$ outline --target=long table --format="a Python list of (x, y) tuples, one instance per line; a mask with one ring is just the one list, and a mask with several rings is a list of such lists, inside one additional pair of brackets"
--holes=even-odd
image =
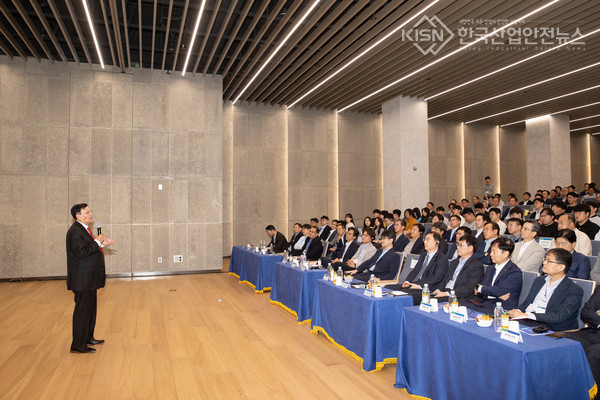
[(273, 277), (274, 263), (282, 261), (283, 255), (260, 254), (242, 247), (236, 246), (232, 249), (232, 260), (231, 258), (229, 273), (239, 278), (240, 282), (250, 285), (255, 291), (255, 293), (262, 293), (271, 289)]
[(401, 317), (406, 306), (413, 306), (412, 296), (374, 298), (365, 296), (362, 289), (343, 288), (333, 285), (330, 281), (316, 280), (311, 325), (311, 332), (324, 334), (328, 339), (341, 349), (356, 359), (362, 362), (363, 371), (372, 371), (381, 369), (384, 365), (396, 362), (400, 336)]
[(285, 309), (297, 317), (298, 323), (309, 322), (311, 319), (311, 314), (316, 281), (321, 278), (326, 274), (326, 270), (303, 270), (299, 268), (292, 267), (291, 264), (278, 262), (274, 266), (274, 270), (270, 296), (270, 302), (278, 305)]
[(580, 343), (567, 339), (555, 339), (545, 336), (530, 336), (522, 333), (523, 343), (515, 344), (500, 338), (500, 334), (489, 328), (478, 327), (474, 319), (462, 324), (449, 320), (449, 316), (442, 311), (430, 314), (420, 311), (418, 307), (407, 307), (404, 311), (400, 328), (397, 370), (395, 386), (413, 395), (438, 400), (486, 398), (491, 399), (561, 399), (587, 399), (596, 393), (597, 389), (584, 352)]

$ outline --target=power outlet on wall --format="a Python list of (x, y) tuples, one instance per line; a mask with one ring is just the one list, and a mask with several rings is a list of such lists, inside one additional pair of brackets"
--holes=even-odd
[(183, 262), (183, 256), (181, 255), (174, 255), (174, 262), (176, 263)]

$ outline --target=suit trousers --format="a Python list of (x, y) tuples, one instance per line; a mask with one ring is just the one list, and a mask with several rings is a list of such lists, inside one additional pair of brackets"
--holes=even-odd
[(570, 332), (565, 336), (570, 339), (575, 340), (581, 343), (583, 347), (594, 378), (596, 382), (600, 382), (600, 335), (597, 329), (585, 328), (578, 331)]
[(75, 306), (73, 316), (73, 340), (71, 345), (71, 349), (84, 349), (87, 345), (88, 341), (94, 337), (94, 332), (96, 319), (97, 303), (97, 290), (91, 290), (89, 291), (74, 291)]

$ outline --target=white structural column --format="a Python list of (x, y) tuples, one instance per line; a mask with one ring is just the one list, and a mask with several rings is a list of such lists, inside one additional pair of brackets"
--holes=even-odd
[(408, 208), (421, 207), (429, 200), (429, 162), (428, 139), (427, 104), (424, 100), (399, 96), (382, 104), (383, 188), (384, 208), (390, 211), (395, 208), (404, 209)]
[(526, 121), (525, 144), (526, 148), (525, 155), (527, 163), (527, 187), (532, 193), (539, 188), (552, 188), (556, 185), (564, 186), (571, 183), (571, 162), (569, 120), (569, 115), (552, 115)]

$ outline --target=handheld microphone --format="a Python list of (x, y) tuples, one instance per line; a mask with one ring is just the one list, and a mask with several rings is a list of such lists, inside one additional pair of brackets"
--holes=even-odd
[(101, 235), (101, 224), (100, 222), (96, 222), (97, 231), (98, 235)]

